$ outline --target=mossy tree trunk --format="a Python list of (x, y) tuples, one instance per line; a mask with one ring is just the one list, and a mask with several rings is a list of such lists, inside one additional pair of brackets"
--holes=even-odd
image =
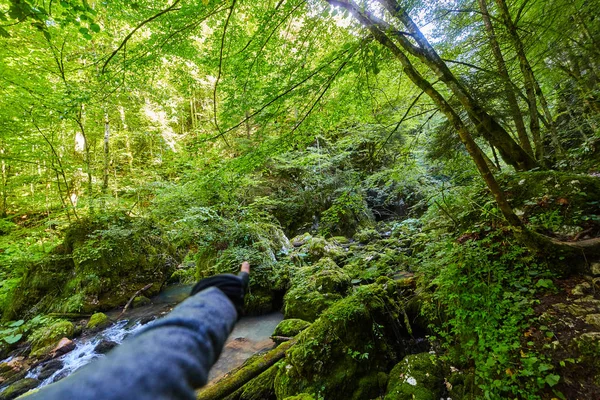
[(522, 113), (521, 112), (512, 82), (499, 44), (497, 39), (495, 30), (490, 17), (487, 5), (487, 0), (478, 0), (479, 6), (492, 53), (496, 62), (498, 73), (503, 80), (505, 97), (509, 106), (511, 115), (518, 135), (520, 144), (527, 153), (533, 156), (533, 150), (530, 143)]
[[(402, 32), (372, 14), (368, 14), (372, 22), (383, 28), (383, 31), (391, 33), (398, 44), (407, 52), (417, 58), (439, 77), (446, 85), (459, 101), (480, 135), (484, 137), (489, 143), (497, 148), (505, 162), (518, 170), (528, 170), (538, 167), (537, 163), (510, 135), (484, 108), (469, 92), (466, 87), (462, 84), (435, 50), (402, 6), (395, 0), (377, 0), (393, 17), (398, 19), (406, 28), (409, 32)], [(412, 38), (418, 45), (414, 45), (408, 37)]]

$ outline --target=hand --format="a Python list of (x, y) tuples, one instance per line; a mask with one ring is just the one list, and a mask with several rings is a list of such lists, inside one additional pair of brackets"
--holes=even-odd
[(192, 289), (191, 296), (210, 287), (215, 287), (221, 290), (232, 302), (238, 312), (238, 317), (242, 313), (244, 302), (244, 297), (248, 286), (250, 269), (250, 264), (246, 261), (244, 261), (241, 266), (240, 271), (237, 276), (232, 274), (221, 274), (200, 280)]

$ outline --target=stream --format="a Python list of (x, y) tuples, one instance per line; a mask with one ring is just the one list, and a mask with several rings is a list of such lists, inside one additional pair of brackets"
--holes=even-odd
[[(75, 349), (60, 357), (45, 362), (30, 370), (26, 377), (40, 380), (39, 388), (62, 379), (97, 358), (104, 357), (102, 347), (106, 349), (122, 342), (125, 338), (139, 330), (146, 323), (169, 312), (175, 305), (187, 297), (193, 285), (174, 285), (166, 288), (159, 294), (153, 298), (151, 304), (127, 311), (124, 319), (118, 321), (107, 328), (95, 334), (74, 339)], [(274, 343), (270, 338), (276, 326), (283, 318), (283, 314), (275, 312), (261, 316), (243, 317), (238, 321), (227, 342), (218, 361), (211, 370), (209, 376), (209, 383), (217, 380), (240, 365), (251, 356), (259, 352), (274, 348)], [(116, 310), (105, 313), (113, 320), (117, 318), (121, 311)]]

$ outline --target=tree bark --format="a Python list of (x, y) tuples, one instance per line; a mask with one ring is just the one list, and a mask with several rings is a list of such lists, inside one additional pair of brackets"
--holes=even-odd
[(529, 111), (530, 123), (530, 129), (535, 145), (535, 150), (536, 158), (541, 161), (544, 156), (544, 149), (540, 131), (540, 125), (537, 107), (535, 77), (533, 71), (527, 57), (520, 37), (518, 33), (517, 28), (513, 21), (505, 1), (503, 0), (495, 0), (500, 12), (501, 18), (509, 34), (509, 36), (515, 49), (523, 77)]
[(109, 181), (109, 175), (110, 157), (109, 150), (110, 128), (110, 124), (109, 117), (107, 112), (105, 112), (104, 119), (104, 162), (103, 177), (102, 194), (104, 195), (107, 193)]
[(351, 1), (327, 0), (330, 4), (340, 6), (346, 9), (362, 24), (368, 28), (375, 39), (390, 50), (402, 64), (404, 71), (411, 81), (432, 99), (449, 121), (458, 133), (459, 137), (473, 160), (480, 174), (497, 202), (498, 206), (510, 225), (523, 228), (523, 224), (513, 210), (487, 164), (483, 153), (474, 140), (467, 127), (458, 114), (443, 97), (416, 69), (410, 60), (385, 32), (381, 30), (370, 14)]
[[(396, 0), (377, 0), (385, 9), (402, 23), (409, 30), (408, 34), (395, 29), (388, 24), (370, 14), (371, 22), (385, 28), (384, 31), (391, 31), (402, 48), (420, 60), (443, 81), (460, 102), (479, 133), (494, 146), (499, 150), (502, 159), (517, 170), (529, 170), (539, 166), (537, 162), (522, 148), (517, 144), (506, 130), (490, 115), (484, 109), (471, 95), (466, 88), (456, 77), (431, 45), (405, 10), (400, 6)], [(413, 45), (407, 36), (412, 37), (418, 46)]]
[(478, 0), (482, 17), (494, 58), (496, 62), (498, 73), (503, 80), (505, 96), (510, 108), (511, 116), (515, 125), (519, 139), (520, 144), (527, 153), (533, 156), (533, 150), (531, 146), (521, 111), (518, 102), (502, 52), (496, 37), (496, 34), (489, 13), (487, 5), (487, 0)]

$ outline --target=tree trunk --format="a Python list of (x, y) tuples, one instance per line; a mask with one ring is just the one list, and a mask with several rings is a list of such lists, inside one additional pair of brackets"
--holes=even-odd
[(495, 0), (500, 12), (503, 21), (516, 52), (520, 67), (523, 76), (530, 117), (530, 130), (534, 140), (535, 146), (535, 153), (538, 160), (542, 161), (544, 156), (544, 150), (543, 143), (540, 132), (540, 124), (538, 114), (536, 96), (536, 86), (534, 74), (525, 52), (522, 41), (518, 34), (517, 28), (513, 21), (506, 4), (504, 0)]
[[(401, 32), (383, 21), (371, 15), (369, 16), (372, 22), (381, 27), (385, 27), (384, 31), (390, 30), (403, 49), (419, 59), (436, 74), (441, 81), (448, 87), (460, 102), (479, 133), (494, 146), (499, 150), (502, 159), (517, 170), (529, 170), (539, 166), (535, 160), (522, 148), (517, 144), (506, 130), (491, 116), (485, 110), (471, 95), (460, 81), (456, 77), (431, 45), (405, 10), (400, 6), (396, 0), (378, 0), (386, 10), (406, 26), (410, 33)], [(416, 46), (406, 37), (407, 35), (413, 38), (419, 46)]]
[(511, 207), (494, 177), (481, 150), (472, 137), (467, 127), (458, 114), (435, 88), (431, 83), (421, 76), (407, 56), (402, 51), (373, 20), (373, 16), (353, 2), (349, 1), (327, 0), (330, 4), (340, 6), (348, 10), (361, 23), (368, 28), (375, 39), (390, 50), (402, 64), (404, 71), (411, 81), (432, 99), (456, 130), (461, 141), (465, 146), (474, 163), (496, 201), (498, 206), (510, 225), (517, 227), (523, 227), (522, 223)]
[(518, 102), (501, 49), (497, 40), (496, 35), (489, 13), (487, 5), (487, 0), (478, 0), (484, 24), (489, 40), (490, 46), (496, 62), (498, 73), (502, 77), (504, 85), (504, 91), (510, 110), (513, 121), (515, 125), (521, 146), (529, 154), (533, 157), (533, 150), (530, 143), (521, 111)]
[(7, 173), (7, 168), (6, 163), (3, 156), (5, 152), (4, 148), (0, 148), (0, 155), (2, 155), (1, 166), (2, 180), (1, 178), (2, 184), (2, 207), (0, 211), (0, 217), (5, 218), (7, 215), (7, 184), (8, 180)]
[(110, 157), (109, 150), (110, 128), (110, 123), (108, 113), (105, 112), (104, 119), (104, 162), (103, 177), (102, 194), (104, 195), (107, 193), (109, 181), (109, 175)]

